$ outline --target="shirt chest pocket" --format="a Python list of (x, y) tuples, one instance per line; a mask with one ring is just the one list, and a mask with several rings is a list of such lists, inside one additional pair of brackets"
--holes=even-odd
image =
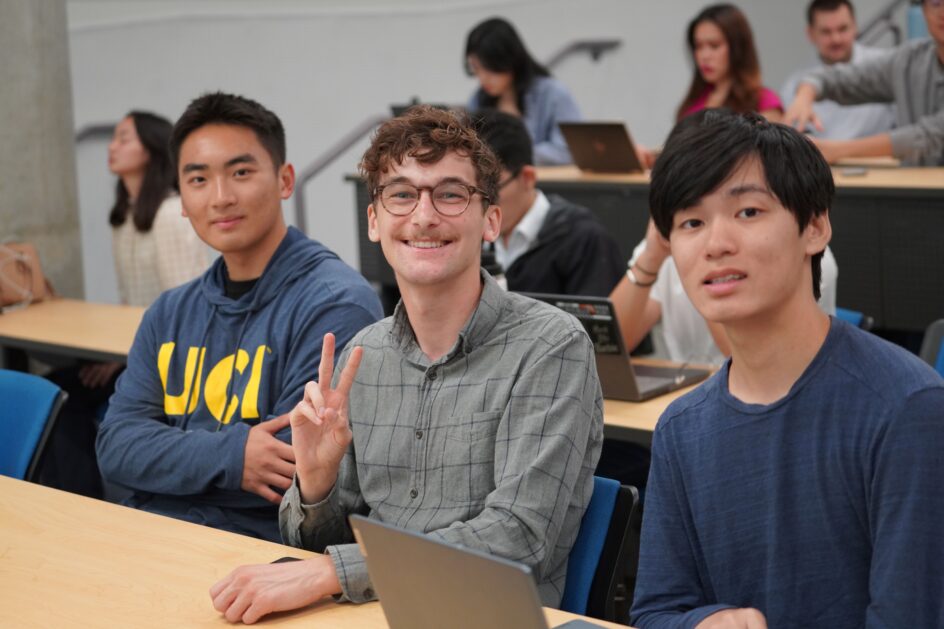
[(496, 435), (503, 412), (481, 412), (451, 417), (445, 434), (442, 463), (443, 475), (443, 494), (446, 499), (462, 505), (480, 505), (484, 503), (485, 498), (495, 487), (495, 476), (494, 467)]

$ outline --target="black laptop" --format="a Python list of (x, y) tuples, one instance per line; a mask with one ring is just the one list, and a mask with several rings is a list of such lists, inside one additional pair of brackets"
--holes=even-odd
[[(446, 543), (416, 532), (409, 531), (358, 515), (350, 515), (349, 522), (366, 561), (370, 579), (391, 629), (549, 629), (531, 570), (525, 565)], [(560, 626), (569, 629), (591, 628), (600, 626), (581, 620), (575, 620)]]
[(527, 296), (553, 305), (575, 316), (585, 328), (594, 346), (598, 373), (604, 398), (638, 402), (682, 388), (703, 380), (710, 374), (710, 370), (690, 367), (684, 364), (676, 366), (658, 366), (634, 364), (626, 351), (613, 306), (609, 299), (600, 297), (555, 295), (531, 293), (520, 293)]
[(624, 123), (620, 122), (560, 122), (559, 126), (575, 164), (582, 170), (603, 173), (625, 173), (642, 172), (644, 168), (638, 159), (632, 139)]

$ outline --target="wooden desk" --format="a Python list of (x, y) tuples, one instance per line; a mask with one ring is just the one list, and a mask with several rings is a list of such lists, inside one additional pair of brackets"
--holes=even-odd
[(55, 299), (30, 305), (26, 308), (0, 315), (0, 346), (18, 349), (43, 352), (93, 360), (122, 360), (126, 358), (145, 309), (140, 307), (92, 303), (68, 299)]
[(604, 435), (608, 438), (632, 442), (651, 448), (652, 436), (659, 418), (668, 406), (676, 399), (697, 387), (700, 383), (639, 403), (608, 399), (604, 400)]
[[(213, 608), (208, 593), (209, 587), (240, 564), (269, 562), (282, 556), (310, 557), (312, 553), (114, 505), (0, 476), (0, 625), (14, 627), (232, 627)], [(263, 626), (382, 628), (388, 627), (378, 603), (355, 606), (324, 601), (299, 611), (273, 615), (259, 623)], [(545, 610), (551, 626), (577, 617), (557, 610)], [(621, 626), (594, 620), (596, 624), (613, 629)]]

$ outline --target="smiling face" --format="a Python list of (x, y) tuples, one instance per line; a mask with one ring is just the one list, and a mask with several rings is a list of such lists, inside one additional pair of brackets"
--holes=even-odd
[(730, 177), (696, 204), (675, 213), (670, 234), (670, 249), (686, 292), (700, 313), (710, 321), (725, 324), (763, 320), (780, 316), (796, 307), (817, 307), (812, 291), (811, 257), (826, 248), (831, 232), (827, 213), (813, 217), (806, 228), (800, 233), (795, 216), (770, 192), (762, 166), (757, 159), (748, 159), (735, 169)]
[(222, 253), (232, 279), (251, 279), (259, 276), (286, 233), (286, 228), (282, 214), (281, 201), (291, 195), (294, 184), (294, 173), (290, 164), (284, 164), (276, 168), (271, 157), (250, 128), (232, 125), (210, 124), (199, 128), (186, 137), (180, 148), (179, 173), (181, 198), (185, 214), (202, 240)]
[(852, 55), (853, 47), (857, 34), (856, 24), (853, 15), (848, 6), (842, 5), (832, 11), (814, 11), (813, 20), (807, 31), (810, 40), (816, 48), (821, 59), (828, 64), (850, 62)]
[(499, 97), (507, 93), (513, 89), (514, 75), (510, 72), (497, 72), (487, 69), (475, 55), (470, 55), (467, 59), (467, 64), (469, 69), (479, 82), (482, 89), (485, 93), (492, 97)]
[[(394, 270), (401, 293), (432, 287), (478, 286), (482, 239), (492, 242), (498, 237), (501, 221), (501, 211), (496, 205), (490, 205), (483, 211), (481, 193), (476, 193), (465, 211), (457, 216), (443, 216), (434, 208), (428, 191), (424, 190), (415, 209), (407, 216), (395, 216), (384, 209), (378, 198), (368, 208), (369, 238), (380, 243), (387, 261)], [(407, 156), (401, 164), (393, 163), (380, 179), (380, 186), (395, 182), (409, 183), (417, 187), (433, 187), (444, 182), (452, 181), (470, 186), (477, 186), (474, 168), (469, 158), (450, 151), (436, 164), (422, 164)]]
[(729, 55), (729, 45), (721, 28), (712, 21), (702, 21), (696, 25), (693, 36), (694, 42), (694, 59), (700, 75), (707, 83), (715, 84), (728, 78), (730, 70)]
[(129, 116), (123, 119), (116, 125), (112, 139), (108, 146), (108, 165), (111, 172), (117, 176), (139, 174), (143, 174), (148, 164), (150, 157), (147, 150), (140, 141), (133, 119)]

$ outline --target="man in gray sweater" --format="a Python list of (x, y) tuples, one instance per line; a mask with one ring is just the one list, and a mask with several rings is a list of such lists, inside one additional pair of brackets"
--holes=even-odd
[(269, 612), (300, 608), (328, 595), (359, 603), (376, 598), (366, 567), (346, 518), (356, 512), (449, 542), (527, 564), (534, 572), (544, 605), (559, 606), (570, 552), (592, 492), (592, 477), (602, 442), (602, 398), (591, 344), (579, 321), (555, 308), (502, 290), (480, 267), (481, 240), (492, 241), (500, 234), (501, 212), (496, 200), (500, 167), (493, 153), (461, 115), (420, 106), (380, 127), (360, 166), (373, 202), (368, 208), (369, 236), (380, 244), (396, 276), (402, 299), (393, 316), (363, 330), (342, 353), (335, 378), (333, 344), (326, 336), (318, 382), (310, 382), (291, 416), (297, 474), (280, 507), (280, 525), (285, 543), (324, 553), (307, 561), (239, 568), (210, 589), (214, 606), (230, 621), (252, 623)]
[(855, 64), (834, 65), (816, 70), (804, 78), (797, 89), (795, 98), (785, 114), (785, 122), (803, 130), (810, 124), (820, 131), (824, 127), (813, 109), (814, 100), (829, 99), (845, 105), (873, 102), (895, 103), (897, 110), (897, 128), (888, 132), (850, 140), (813, 139), (829, 162), (849, 157), (894, 156), (908, 164), (928, 166), (944, 166), (944, 0), (923, 0), (922, 7), (931, 38), (908, 43), (883, 56)]

